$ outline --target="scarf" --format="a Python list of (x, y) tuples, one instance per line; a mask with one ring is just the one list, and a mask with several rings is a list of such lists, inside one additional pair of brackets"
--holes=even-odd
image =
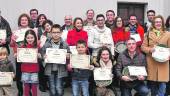
[(100, 59), (99, 63), (102, 69), (103, 68), (112, 68), (113, 67), (112, 62), (110, 59), (107, 63), (105, 63)]

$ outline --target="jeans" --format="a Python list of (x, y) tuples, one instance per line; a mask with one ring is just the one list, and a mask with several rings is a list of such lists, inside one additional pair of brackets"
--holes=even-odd
[(79, 96), (80, 94), (81, 89), (82, 91), (83, 96), (89, 96), (89, 85), (88, 80), (72, 80), (72, 88), (73, 96)]
[(164, 96), (166, 91), (166, 83), (161, 82), (149, 81), (148, 80), (148, 85), (151, 90), (151, 96)]
[(63, 96), (64, 92), (63, 82), (62, 78), (58, 78), (58, 77), (56, 72), (52, 72), (50, 76), (49, 77), (49, 85), (50, 89), (49, 87), (50, 91), (50, 96)]
[[(147, 96), (149, 92), (149, 90), (147, 86), (143, 83), (141, 83), (137, 84), (137, 85), (133, 87), (137, 92), (140, 96)], [(121, 87), (121, 96), (132, 96), (131, 92), (132, 88)]]

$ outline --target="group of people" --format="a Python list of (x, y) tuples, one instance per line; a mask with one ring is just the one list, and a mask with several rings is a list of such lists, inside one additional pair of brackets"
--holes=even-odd
[[(131, 90), (136, 89), (136, 96), (148, 96), (149, 92), (151, 92), (151, 96), (164, 96), (168, 95), (168, 91), (165, 90), (169, 87), (169, 61), (161, 62), (156, 61), (152, 56), (152, 54), (155, 50), (156, 45), (162, 44), (170, 48), (170, 15), (164, 23), (164, 18), (160, 15), (156, 15), (155, 10), (148, 10), (147, 13), (148, 20), (143, 26), (138, 22), (135, 14), (130, 15), (128, 24), (125, 24), (122, 18), (118, 16), (116, 17), (113, 10), (108, 10), (106, 13), (106, 17), (102, 14), (97, 14), (95, 20), (94, 18), (95, 14), (93, 9), (87, 10), (86, 14), (87, 18), (84, 20), (80, 17), (75, 17), (73, 21), (71, 15), (64, 16), (64, 20), (65, 24), (62, 26), (55, 24), (47, 18), (45, 14), (39, 14), (37, 9), (31, 9), (29, 15), (25, 13), (21, 14), (18, 19), (18, 29), (12, 31), (8, 22), (1, 16), (0, 17), (0, 72), (12, 72), (11, 75), (16, 81), (17, 91), (15, 86), (6, 86), (0, 85), (0, 96), (38, 96), (38, 88), (42, 91), (49, 90), (49, 96), (63, 96), (64, 92), (64, 88), (67, 84), (71, 84), (71, 87), (73, 96), (79, 96), (80, 94), (84, 96), (114, 96), (114, 92), (109, 92), (114, 85), (113, 83), (116, 82), (120, 88), (121, 96), (132, 96)], [(44, 62), (48, 55), (47, 52), (47, 48), (60, 49), (64, 49), (67, 51), (65, 64), (57, 63), (52, 63)], [(37, 62), (18, 62), (18, 48), (32, 48), (37, 49)], [(73, 67), (70, 61), (70, 54), (86, 55), (90, 55), (90, 65), (85, 69)], [(98, 82), (98, 80), (94, 80), (94, 76), (93, 72), (96, 68), (107, 69), (110, 71), (109, 75), (112, 79), (109, 81), (103, 78), (102, 82)], [(141, 75), (135, 76), (130, 76), (130, 74), (126, 72), (129, 66), (134, 66), (145, 67), (148, 76)], [(17, 64), (12, 64), (9, 58), (8, 59), (9, 54), (13, 54)], [(111, 83), (101, 86), (99, 83), (111, 82)]]

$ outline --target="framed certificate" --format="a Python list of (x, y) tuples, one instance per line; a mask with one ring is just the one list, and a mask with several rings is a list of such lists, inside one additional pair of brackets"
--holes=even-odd
[(0, 29), (0, 40), (5, 39), (6, 39), (7, 34), (6, 36), (6, 30), (4, 30)]
[(8, 85), (12, 85), (13, 81), (13, 77), (12, 76), (13, 72), (0, 72), (0, 86)]
[(137, 42), (141, 41), (140, 35), (138, 34), (131, 34), (130, 37), (135, 39), (136, 43)]
[(128, 66), (128, 68), (130, 76), (137, 76), (142, 75), (143, 76), (147, 76), (147, 74), (145, 66)]
[(25, 35), (26, 31), (30, 28), (25, 28), (27, 29), (22, 29), (15, 31), (14, 30), (14, 35), (18, 37), (16, 40), (16, 42), (19, 42), (24, 40)]
[(112, 72), (111, 74), (111, 69), (107, 68), (95, 68), (93, 72), (94, 74), (94, 80), (112, 80), (112, 75), (111, 77)]
[(62, 64), (66, 64), (66, 60), (67, 50), (65, 49), (61, 49), (51, 48), (47, 48), (46, 51), (46, 55), (45, 62), (48, 63)]
[(87, 69), (89, 69), (90, 63), (90, 56), (88, 55), (81, 55), (71, 54), (70, 59), (70, 63), (73, 68)]
[(71, 53), (74, 54), (78, 54), (76, 47), (77, 46), (69, 46), (70, 48)]
[(17, 62), (22, 62), (33, 63), (37, 63), (37, 60), (38, 56), (37, 58), (38, 50), (37, 48), (17, 48)]

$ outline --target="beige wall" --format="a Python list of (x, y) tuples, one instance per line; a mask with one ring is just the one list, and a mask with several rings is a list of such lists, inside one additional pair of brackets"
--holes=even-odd
[(9, 22), (13, 30), (17, 28), (17, 22), (18, 16), (22, 13), (29, 13), (29, 10), (32, 8), (37, 8), (39, 11), (39, 13), (43, 13), (47, 15), (47, 17), (51, 19), (56, 23), (63, 24), (63, 20), (64, 16), (68, 14), (73, 16), (74, 17), (78, 16), (83, 18), (84, 20), (86, 10), (90, 9), (94, 9), (96, 14), (100, 13), (104, 13), (105, 15), (105, 11), (108, 9), (111, 9), (116, 10), (116, 3), (113, 2), (113, 0), (107, 0), (107, 3), (106, 0), (0, 0), (0, 9), (2, 12), (2, 16), (4, 16)]
[(166, 18), (169, 14), (170, 16), (170, 7), (169, 9), (170, 0), (59, 0), (61, 1), (57, 0), (0, 0), (0, 10), (2, 11), (2, 15), (8, 20), (13, 30), (17, 28), (17, 22), (18, 16), (22, 13), (29, 13), (29, 10), (32, 8), (37, 8), (39, 11), (39, 13), (43, 13), (47, 15), (48, 18), (53, 20), (55, 24), (56, 23), (63, 24), (63, 17), (66, 15), (71, 15), (74, 17), (78, 16), (84, 18), (85, 18), (85, 14), (86, 10), (90, 9), (94, 9), (96, 14), (101, 13), (105, 14), (106, 10), (111, 9), (113, 9), (117, 14), (117, 2), (133, 2), (146, 4), (146, 10), (149, 9), (153, 9), (158, 13), (162, 15)]

